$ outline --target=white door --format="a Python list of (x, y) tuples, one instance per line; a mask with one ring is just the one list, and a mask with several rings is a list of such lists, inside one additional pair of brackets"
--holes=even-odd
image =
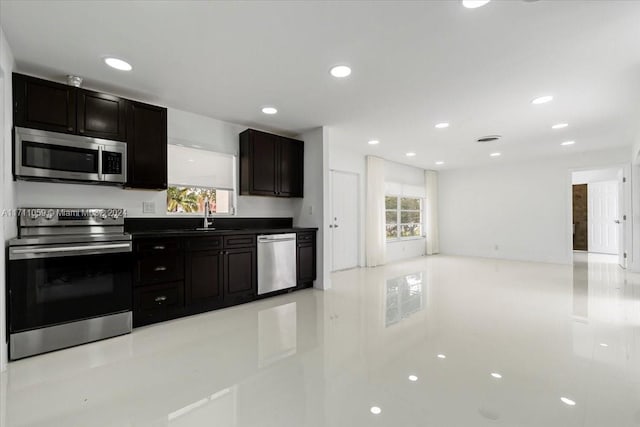
[(588, 247), (589, 252), (594, 252), (610, 254), (619, 254), (619, 232), (618, 215), (619, 209), (618, 186), (618, 181), (606, 181), (604, 182), (597, 182), (588, 184), (588, 222), (589, 226)]
[(625, 204), (627, 200), (626, 183), (625, 172), (621, 169), (618, 173), (618, 216), (617, 220), (618, 230), (618, 262), (621, 267), (627, 269), (627, 261), (625, 245), (627, 220)]
[(331, 171), (331, 192), (332, 193), (330, 227), (332, 238), (332, 271), (342, 270), (357, 267), (359, 256), (359, 222), (358, 218), (359, 192), (359, 175), (352, 173), (337, 171)]

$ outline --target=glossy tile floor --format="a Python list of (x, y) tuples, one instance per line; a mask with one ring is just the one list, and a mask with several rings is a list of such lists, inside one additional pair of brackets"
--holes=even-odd
[(579, 254), (574, 267), (568, 266), (439, 256), (392, 264), (382, 268), (352, 270), (333, 275), (333, 289), (325, 292), (310, 290), (141, 329), (125, 336), (11, 363), (2, 379), (1, 426), (93, 427), (112, 426), (279, 426), (350, 426), (577, 426), (610, 427), (640, 426), (640, 279), (621, 270), (610, 257)]

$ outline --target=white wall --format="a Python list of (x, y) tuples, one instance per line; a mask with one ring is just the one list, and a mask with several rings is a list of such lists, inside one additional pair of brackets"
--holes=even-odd
[(617, 167), (619, 168), (596, 169), (592, 170), (588, 170), (576, 171), (572, 173), (572, 184), (575, 185), (592, 183), (596, 182), (613, 181), (618, 181), (618, 175), (623, 168)]
[(440, 202), (439, 206), (441, 253), (462, 255), (560, 263), (571, 263), (571, 222), (570, 217), (571, 195), (571, 169), (601, 168), (629, 163), (629, 148), (611, 150), (595, 151), (509, 164), (500, 164), (498, 159), (492, 166), (446, 171), (440, 172), (439, 191)]
[(329, 257), (328, 228), (325, 224), (328, 220), (325, 212), (328, 208), (325, 198), (325, 193), (328, 189), (328, 129), (322, 127), (313, 129), (297, 137), (305, 141), (304, 154), (304, 198), (294, 200), (294, 225), (301, 227), (317, 227), (317, 279), (313, 287), (327, 290), (330, 286), (330, 275), (328, 261)]
[[(11, 74), (15, 66), (12, 52), (0, 27), (0, 145), (0, 187), (3, 191), (0, 195), (0, 210), (13, 207), (13, 197), (14, 192), (11, 177), (11, 138), (12, 116), (12, 79)], [(5, 371), (7, 362), (6, 325), (5, 297), (6, 293), (5, 272), (5, 251), (3, 246), (0, 256), (0, 372)], [(15, 221), (10, 217), (5, 217), (0, 222), (0, 226), (5, 239), (15, 234)]]
[[(20, 181), (16, 183), (17, 207), (115, 207), (127, 209), (129, 217), (146, 216), (164, 216), (166, 207), (166, 191), (125, 190), (115, 187), (32, 182)], [(246, 126), (229, 123), (196, 114), (168, 108), (168, 137), (170, 142), (178, 142), (188, 145), (197, 145), (209, 150), (237, 155), (239, 150), (239, 133), (246, 129)], [(269, 197), (247, 196), (238, 196), (237, 215), (245, 217), (292, 217), (294, 213), (294, 202), (290, 199), (280, 199)], [(154, 202), (156, 210), (154, 214), (142, 214), (142, 202)]]

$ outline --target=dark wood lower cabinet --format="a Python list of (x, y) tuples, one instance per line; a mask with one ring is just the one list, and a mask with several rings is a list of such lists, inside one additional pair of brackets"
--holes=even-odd
[(257, 262), (256, 255), (257, 251), (255, 247), (250, 248), (226, 250), (224, 254), (224, 299), (226, 305), (232, 305), (249, 301), (255, 298), (257, 287)]
[(178, 317), (183, 313), (184, 303), (184, 281), (173, 282), (134, 288), (133, 295), (133, 326), (136, 327), (158, 322), (173, 318)]
[[(134, 244), (136, 260), (134, 276), (133, 304), (134, 326), (141, 326), (183, 316), (248, 302), (257, 299), (257, 251), (255, 234), (230, 234), (221, 236), (137, 239)], [(312, 286), (316, 276), (316, 265), (315, 232), (298, 233), (297, 255), (298, 289)]]
[(297, 276), (298, 288), (303, 288), (312, 287), (317, 275), (316, 272), (316, 245), (315, 232), (312, 233), (307, 232), (303, 233), (298, 233), (297, 238)]
[(223, 255), (221, 251), (215, 250), (209, 250), (207, 251), (193, 251), (188, 253), (186, 257), (186, 302), (188, 306), (195, 305), (200, 306), (204, 305), (213, 307), (222, 305), (223, 299), (222, 274), (223, 262)]

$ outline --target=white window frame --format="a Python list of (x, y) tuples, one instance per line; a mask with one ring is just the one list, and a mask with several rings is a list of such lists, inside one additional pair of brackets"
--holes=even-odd
[[(385, 194), (385, 199), (388, 197), (392, 197), (396, 198), (396, 227), (397, 225), (396, 237), (392, 238), (388, 238), (386, 232), (387, 223), (386, 220), (386, 213), (393, 210), (386, 208), (386, 199), (385, 202), (385, 234), (386, 242), (391, 242), (413, 240), (425, 238), (424, 213), (424, 207), (425, 199), (421, 197), (393, 194)], [(420, 220), (421, 234), (418, 236), (410, 236), (404, 237), (400, 236), (401, 225), (405, 225), (416, 224), (414, 223), (407, 223), (405, 224), (401, 223), (401, 212), (419, 212), (415, 210), (401, 210), (401, 198), (418, 199), (420, 202)]]
[[(230, 157), (232, 160), (233, 188), (229, 189), (225, 188), (219, 189), (215, 187), (210, 187), (192, 184), (176, 183), (169, 183), (167, 187), (189, 187), (204, 188), (217, 191), (219, 190), (231, 192), (231, 207), (229, 213), (210, 213), (209, 217), (232, 217), (237, 216), (238, 196), (238, 185), (237, 174), (239, 158), (238, 155), (215, 151), (215, 153), (222, 156)], [(204, 215), (204, 213), (174, 212), (167, 212), (167, 206), (165, 201), (164, 211), (166, 215), (173, 216), (187, 217), (189, 216), (193, 217), (195, 216), (200, 217)], [(178, 143), (174, 141), (174, 145), (183, 146), (188, 144), (181, 141)]]

